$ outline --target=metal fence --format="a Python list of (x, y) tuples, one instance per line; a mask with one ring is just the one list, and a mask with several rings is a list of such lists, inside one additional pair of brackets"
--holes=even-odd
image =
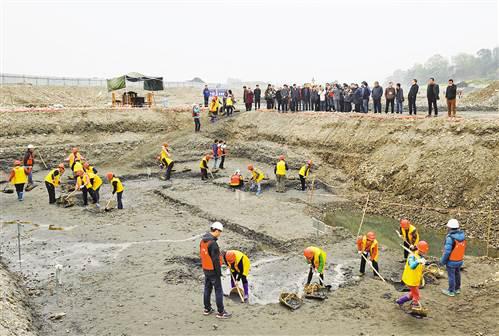
[[(33, 76), (31, 75), (14, 74), (0, 73), (0, 85), (28, 84), (32, 85), (49, 86), (82, 86), (86, 87), (95, 86), (106, 87), (107, 84), (105, 79), (97, 78), (88, 78), (66, 77)], [(164, 81), (164, 88), (173, 87), (200, 87), (204, 85), (204, 83), (193, 82), (189, 81)]]

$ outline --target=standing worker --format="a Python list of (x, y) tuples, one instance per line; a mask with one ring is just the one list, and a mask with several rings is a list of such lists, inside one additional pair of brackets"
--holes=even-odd
[[(412, 249), (419, 241), (419, 234), (415, 226), (412, 225), (408, 219), (404, 218), (400, 220), (400, 235), (403, 240), (403, 246), (407, 248)], [(404, 259), (400, 262), (405, 262), (408, 256), (409, 252), (404, 248)]]
[(252, 191), (256, 185), (257, 188), (256, 195), (256, 196), (260, 196), (262, 192), (261, 191), (261, 182), (264, 178), (264, 175), (262, 171), (250, 164), (247, 168), (251, 173), (252, 175), (251, 180), (251, 184), (249, 190)]
[(301, 167), (299, 171), (299, 176), (301, 184), (301, 189), (302, 191), (306, 191), (306, 179), (308, 176), (310, 172), (312, 165), (312, 161), (310, 160), (308, 160), (306, 164)]
[(285, 187), (286, 173), (288, 169), (289, 169), (287, 164), (285, 161), (285, 156), (280, 154), (279, 159), (279, 160), (275, 166), (274, 172), (276, 176), (276, 192), (280, 192), (284, 193), (285, 191)]
[(60, 179), (62, 176), (65, 170), (64, 163), (60, 163), (56, 169), (52, 169), (49, 173), (45, 178), (45, 182), (46, 188), (48, 192), (49, 198), (49, 204), (53, 204), (56, 202), (55, 193), (55, 187), (59, 186), (60, 184)]
[(120, 179), (113, 174), (115, 173), (109, 172), (106, 175), (107, 180), (111, 183), (113, 189), (112, 190), (112, 195), (116, 194), (117, 196), (117, 208), (119, 209), (123, 209), (123, 205), (122, 201), (124, 188), (122, 183)]
[(221, 140), (219, 142), (218, 150), (218, 154), (220, 158), (220, 163), (219, 168), (221, 169), (225, 169), (224, 165), (227, 152), (227, 146), (225, 141)]
[(98, 208), (100, 206), (99, 202), (100, 198), (100, 188), (103, 182), (101, 178), (96, 174), (98, 173), (96, 169), (87, 162), (86, 161), (83, 165), (85, 172), (88, 174), (94, 195), (94, 202)]
[(445, 240), (444, 251), (440, 263), (446, 266), (448, 277), (448, 290), (443, 289), (442, 293), (448, 296), (453, 297), (457, 294), (461, 293), (460, 289), (461, 285), (461, 278), (460, 271), (463, 263), (466, 247), (466, 241), (464, 231), (460, 230), (459, 222), (455, 219), (450, 219), (447, 224), (448, 232)]
[(250, 261), (248, 257), (243, 253), (237, 250), (228, 250), (224, 255), (224, 259), (232, 274), (231, 279), (231, 288), (237, 287), (233, 279), (237, 282), (241, 280), (243, 284), (244, 294), (243, 300), (248, 303), (249, 293), (249, 287), (247, 277), (249, 273), (250, 265)]
[[(373, 267), (379, 274), (378, 258), (379, 254), (378, 247), (378, 243), (376, 239), (376, 236), (374, 232), (368, 232), (366, 235), (358, 237), (357, 242), (358, 254), (361, 255), (360, 274), (362, 277), (365, 273), (366, 260), (369, 255)], [(374, 275), (377, 276), (376, 272), (372, 271)]]
[(326, 260), (326, 256), (327, 256), (325, 251), (317, 247), (310, 246), (305, 249), (303, 253), (307, 261), (310, 265), (310, 268), (306, 285), (310, 285), (313, 275), (314, 271), (319, 273), (319, 282), (321, 286), (324, 286), (324, 268)]
[(200, 125), (200, 120), (201, 110), (199, 105), (198, 104), (194, 104), (192, 110), (192, 116), (194, 120), (195, 128), (195, 132), (200, 132), (201, 124)]
[(174, 165), (174, 161), (171, 159), (171, 155), (167, 143), (163, 143), (160, 155), (161, 166), (166, 168), (166, 169), (164, 177), (165, 181), (170, 179), (172, 169)]
[(206, 107), (208, 107), (208, 103), (210, 95), (210, 91), (207, 85), (205, 85), (205, 87), (203, 91), (204, 105)]
[(214, 160), (213, 169), (217, 169), (217, 164), (219, 156), (219, 143), (217, 139), (216, 138), (211, 146), (212, 154), (212, 156)]
[(9, 178), (9, 182), (11, 182), (15, 187), (18, 199), (18, 201), (23, 201), (24, 199), (24, 187), (28, 179), (27, 177), (28, 173), (27, 169), (21, 166), (21, 161), (17, 160), (14, 161), (14, 166), (11, 171)]
[(28, 174), (28, 186), (32, 186), (33, 184), (32, 172), (35, 161), (34, 160), (34, 146), (30, 143), (27, 147), (26, 153), (25, 153), (23, 161), (24, 168), (25, 168)]
[(208, 172), (209, 166), (208, 168), (208, 163), (211, 158), (211, 156), (212, 155), (208, 154), (204, 156), (200, 162), (199, 167), (200, 167), (201, 175), (201, 179), (203, 180), (207, 180), (208, 178)]
[(90, 178), (88, 174), (85, 172), (81, 170), (80, 170), (76, 172), (77, 179), (76, 177), (76, 181), (75, 188), (77, 190), (81, 190), (82, 192), (84, 206), (88, 206), (88, 194), (91, 194), (90, 195), (95, 204), (96, 203), (96, 199), (94, 191), (92, 187), (92, 183), (90, 182)]
[(429, 250), (429, 244), (425, 241), (419, 241), (416, 246), (412, 246), (413, 254), (410, 255), (406, 262), (402, 277), (402, 280), (405, 285), (409, 287), (410, 292), (396, 300), (396, 304), (402, 305), (412, 299), (411, 307), (421, 307), (419, 302), (420, 296), (419, 287), (421, 284), (423, 277), (423, 272), (426, 261), (425, 262), (424, 256)]
[(203, 299), (204, 303), (204, 308), (203, 315), (207, 316), (215, 312), (211, 305), (211, 294), (214, 288), (215, 292), (216, 302), (218, 312), (216, 315), (217, 318), (224, 319), (230, 318), (231, 314), (225, 311), (223, 301), (223, 292), (221, 280), (222, 272), (221, 273), (222, 258), (217, 241), (223, 231), (223, 225), (219, 222), (214, 222), (210, 228), (210, 232), (207, 232), (202, 238), (200, 244), (200, 258), (205, 278)]

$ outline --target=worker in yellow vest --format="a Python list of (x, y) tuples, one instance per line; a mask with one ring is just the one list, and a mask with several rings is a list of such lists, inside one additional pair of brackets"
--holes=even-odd
[(299, 176), (301, 184), (301, 189), (302, 191), (306, 191), (306, 180), (311, 170), (312, 165), (312, 161), (310, 160), (308, 160), (305, 165), (302, 166), (299, 171)]
[(209, 106), (209, 114), (210, 120), (213, 124), (216, 121), (218, 114), (219, 109), (221, 105), (219, 100), (218, 97), (219, 96), (213, 96)]
[(24, 187), (28, 180), (28, 171), (25, 167), (21, 166), (21, 160), (14, 160), (14, 166), (11, 171), (9, 178), (9, 182), (14, 185), (17, 193), (18, 201), (24, 201)]
[(247, 278), (249, 273), (250, 267), (250, 260), (245, 254), (240, 251), (236, 250), (227, 250), (223, 255), (224, 260), (230, 270), (232, 275), (231, 280), (231, 288), (235, 288), (236, 284), (234, 281), (242, 281), (243, 285), (244, 293), (244, 301), (247, 302), (249, 295), (249, 286)]
[(116, 194), (117, 196), (117, 208), (119, 209), (123, 209), (123, 205), (122, 201), (124, 188), (122, 183), (120, 179), (113, 174), (115, 173), (109, 172), (106, 175), (107, 180), (111, 183), (113, 189), (112, 190), (112, 195)]
[(321, 286), (324, 286), (324, 269), (327, 255), (325, 251), (317, 247), (313, 246), (309, 246), (304, 250), (303, 254), (310, 266), (307, 282), (306, 284), (309, 285), (311, 282), (314, 272), (317, 272), (319, 275), (319, 282)]
[(255, 185), (257, 189), (256, 193), (256, 196), (260, 196), (262, 194), (261, 187), (261, 182), (264, 178), (265, 177), (263, 172), (259, 169), (250, 164), (247, 168), (251, 173), (252, 174), (250, 187), (249, 190), (252, 191), (255, 187)]
[(83, 165), (84, 170), (88, 175), (91, 183), (94, 196), (93, 200), (97, 207), (100, 207), (99, 200), (100, 202), (100, 188), (103, 183), (101, 177), (97, 174), (97, 170), (87, 162), (86, 161)]
[(76, 172), (76, 180), (75, 189), (77, 190), (81, 190), (83, 199), (84, 206), (88, 206), (88, 195), (89, 193), (95, 204), (95, 195), (90, 178), (88, 174), (82, 170), (80, 170)]
[[(412, 249), (419, 241), (419, 234), (415, 226), (412, 225), (408, 219), (404, 218), (400, 220), (400, 225), (399, 234), (403, 240), (403, 245), (408, 249)], [(409, 252), (404, 248), (404, 259), (400, 262), (405, 262), (408, 256)]]
[(46, 175), (45, 180), (46, 189), (47, 189), (49, 197), (49, 204), (55, 204), (56, 200), (55, 193), (55, 187), (59, 186), (60, 184), (60, 179), (64, 173), (65, 172), (65, 168), (64, 163), (60, 163), (57, 168), (53, 169)]
[(170, 150), (169, 152), (168, 144), (164, 143), (161, 150), (160, 157), (161, 166), (160, 167), (161, 169), (166, 168), (165, 174), (164, 176), (165, 180), (169, 180), (170, 178), (172, 169), (174, 165), (174, 161), (172, 160)]
[[(361, 255), (360, 274), (362, 277), (365, 273), (366, 260), (369, 255), (371, 263), (375, 270), (379, 273), (378, 259), (379, 255), (378, 243), (376, 239), (376, 236), (374, 232), (369, 232), (365, 235), (357, 237), (357, 244), (358, 254)], [(376, 272), (373, 271), (374, 276), (377, 276)]]
[(287, 163), (286, 164), (284, 155), (279, 155), (279, 160), (275, 166), (274, 172), (276, 176), (276, 192), (280, 192), (284, 194), (285, 190), (286, 173), (288, 169), (289, 169)]
[(77, 147), (73, 147), (71, 153), (65, 161), (69, 161), (69, 166), (73, 172), (75, 172), (79, 170), (83, 170), (83, 167), (78, 166), (76, 170), (75, 168), (75, 164), (78, 162), (81, 164), (84, 159), (85, 161), (85, 158), (79, 153), (79, 149)]
[(199, 167), (200, 167), (201, 175), (201, 179), (203, 180), (207, 180), (208, 178), (208, 169), (209, 171), (208, 163), (212, 156), (210, 155), (212, 154), (208, 154), (204, 156), (200, 162)]
[(406, 264), (402, 276), (402, 280), (405, 285), (409, 287), (410, 292), (396, 300), (396, 304), (402, 305), (408, 301), (412, 300), (411, 306), (417, 307), (421, 306), (419, 302), (420, 298), (419, 285), (420, 287), (423, 277), (423, 273), (426, 262), (423, 256), (429, 252), (429, 244), (425, 241), (420, 241), (414, 246), (412, 246), (413, 253), (407, 258)]
[(237, 169), (231, 177), (230, 180), (229, 184), (230, 186), (233, 190), (240, 189), (244, 186), (244, 180), (242, 175), (239, 169)]

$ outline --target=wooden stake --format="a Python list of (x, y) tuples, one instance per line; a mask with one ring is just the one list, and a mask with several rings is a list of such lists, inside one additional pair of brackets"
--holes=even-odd
[(490, 236), (490, 235), (492, 220), (492, 216), (491, 206), (489, 206), (489, 220), (487, 234), (486, 252), (486, 255), (488, 258), (489, 254)]
[(358, 231), (357, 236), (357, 238), (360, 234), (361, 230), (364, 220), (368, 205), (369, 201), (370, 193), (368, 193), (366, 200), (365, 206), (364, 207), (362, 216)]

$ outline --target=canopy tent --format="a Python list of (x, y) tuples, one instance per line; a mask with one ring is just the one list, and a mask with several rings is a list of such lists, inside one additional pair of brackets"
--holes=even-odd
[(143, 81), (144, 83), (144, 90), (149, 91), (159, 91), (164, 90), (163, 83), (163, 77), (155, 77), (145, 76), (136, 72), (132, 72), (125, 75), (109, 79), (107, 79), (107, 87), (109, 92), (125, 88), (126, 86), (126, 81), (132, 82), (136, 82)]

